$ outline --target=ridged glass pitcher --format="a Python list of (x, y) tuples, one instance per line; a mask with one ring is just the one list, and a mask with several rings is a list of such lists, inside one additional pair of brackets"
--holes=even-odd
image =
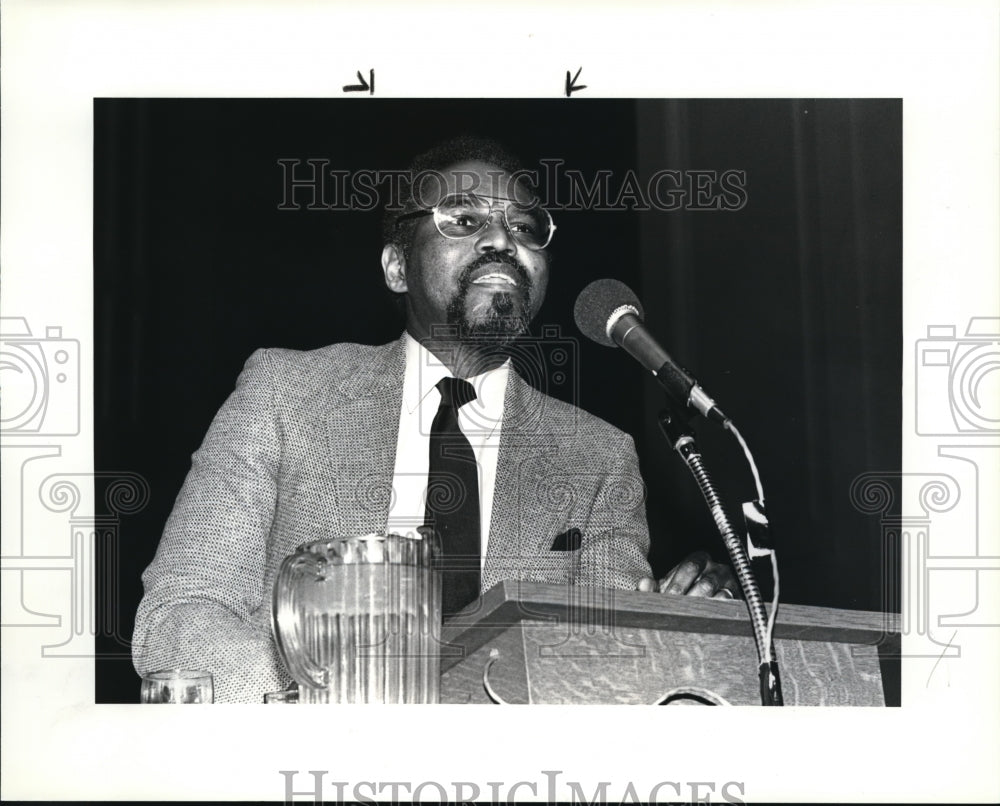
[(438, 542), (431, 530), (420, 530), (424, 537), (406, 537), (395, 534), (378, 534), (322, 540), (304, 544), (283, 561), (274, 588), (272, 626), (279, 653), (299, 688), (299, 703), (434, 703), (439, 702), (441, 603), (440, 571), (435, 567)]

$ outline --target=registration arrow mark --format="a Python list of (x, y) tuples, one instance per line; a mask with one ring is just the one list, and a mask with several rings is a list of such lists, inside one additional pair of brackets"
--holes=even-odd
[(343, 85), (343, 92), (361, 92), (368, 91), (370, 95), (374, 94), (375, 88), (374, 69), (369, 69), (369, 80), (367, 82), (360, 71), (355, 72), (360, 83), (355, 85)]
[(566, 73), (566, 78), (565, 91), (566, 97), (570, 97), (573, 92), (585, 89), (588, 85), (576, 85), (576, 82), (582, 70), (582, 65), (571, 78), (569, 70)]

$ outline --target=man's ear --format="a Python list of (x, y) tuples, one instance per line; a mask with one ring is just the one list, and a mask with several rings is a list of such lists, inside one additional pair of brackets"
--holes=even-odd
[(406, 293), (407, 291), (405, 259), (400, 249), (391, 243), (383, 247), (382, 258), (382, 264), (386, 286), (395, 293)]

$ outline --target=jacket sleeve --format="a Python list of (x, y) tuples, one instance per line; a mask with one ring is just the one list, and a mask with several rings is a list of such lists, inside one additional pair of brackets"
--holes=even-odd
[(133, 638), (133, 660), (138, 673), (167, 668), (195, 668), (213, 672), (216, 702), (261, 702), (263, 692), (281, 688), (286, 678), (271, 639), (264, 586), (267, 543), (275, 507), (282, 434), (274, 394), (272, 358), (266, 350), (257, 350), (247, 362), (233, 392), (213, 420), (177, 498), (154, 559), (143, 575), (144, 595), (138, 610)]
[(609, 469), (598, 485), (586, 526), (583, 530), (584, 539), (576, 584), (605, 588), (636, 590), (640, 579), (652, 573), (647, 559), (650, 543), (645, 508), (645, 486), (641, 477), (637, 453), (631, 436), (623, 435), (622, 449), (610, 458)]

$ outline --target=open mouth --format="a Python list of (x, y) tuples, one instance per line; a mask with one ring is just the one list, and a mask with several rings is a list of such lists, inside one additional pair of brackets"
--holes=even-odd
[(510, 274), (500, 271), (489, 271), (471, 282), (475, 285), (489, 285), (518, 287), (518, 283)]

